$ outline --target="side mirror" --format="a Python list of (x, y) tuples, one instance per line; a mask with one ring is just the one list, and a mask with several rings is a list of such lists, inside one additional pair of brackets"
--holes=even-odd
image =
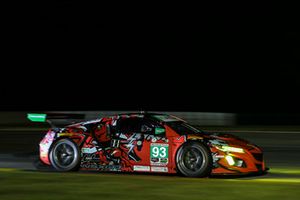
[(165, 133), (165, 128), (157, 127), (155, 129), (155, 133), (153, 134), (157, 135), (160, 135)]

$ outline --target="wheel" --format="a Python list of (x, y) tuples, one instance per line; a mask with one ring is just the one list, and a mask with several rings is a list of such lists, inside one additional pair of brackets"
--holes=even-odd
[(185, 176), (192, 177), (205, 177), (209, 175), (210, 175), (212, 168), (212, 160), (211, 153), (207, 147), (203, 144), (199, 142), (189, 142), (180, 147), (180, 148), (177, 153), (176, 158), (176, 163), (178, 171), (179, 172)]
[(56, 142), (51, 149), (49, 156), (50, 157), (50, 161), (52, 165), (56, 170), (61, 171), (70, 171), (77, 170), (79, 167), (80, 160), (80, 156), (78, 147), (74, 142), (69, 139), (61, 139)]

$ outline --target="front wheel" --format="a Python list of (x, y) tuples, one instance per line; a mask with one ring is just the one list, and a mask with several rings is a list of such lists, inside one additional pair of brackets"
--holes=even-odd
[(180, 148), (177, 153), (176, 158), (176, 163), (178, 171), (185, 176), (192, 177), (205, 177), (209, 175), (210, 175), (212, 168), (212, 159), (210, 150), (203, 144), (199, 142), (189, 142), (180, 147)]
[(79, 150), (77, 145), (72, 141), (69, 139), (61, 139), (56, 142), (51, 149), (49, 156), (50, 158), (51, 163), (54, 168), (59, 171), (70, 171), (77, 170), (79, 166), (80, 158)]

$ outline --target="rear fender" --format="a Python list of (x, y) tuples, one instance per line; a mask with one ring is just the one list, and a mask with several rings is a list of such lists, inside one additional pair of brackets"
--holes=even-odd
[(51, 165), (49, 157), (50, 152), (52, 148), (53, 144), (59, 140), (66, 138), (71, 139), (74, 143), (78, 145), (79, 149), (82, 146), (87, 137), (85, 134), (79, 133), (61, 132), (61, 130), (50, 129), (42, 140), (39, 145), (40, 156), (40, 160), (44, 163), (48, 165)]

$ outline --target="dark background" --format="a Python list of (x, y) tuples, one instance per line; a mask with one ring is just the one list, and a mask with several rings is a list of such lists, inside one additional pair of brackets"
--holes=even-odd
[(300, 99), (298, 94), (300, 83), (297, 68), (299, 64), (299, 34), (296, 7), (292, 5), (275, 5), (269, 2), (261, 3), (257, 5), (236, 3), (208, 5), (122, 5), (86, 4), (70, 1), (59, 1), (54, 3), (16, 4), (11, 6), (12, 11), (5, 15), (5, 22), (3, 42), (3, 61), (1, 77), (1, 110), (143, 110), (223, 112), (278, 114), (300, 113), (299, 105)]

